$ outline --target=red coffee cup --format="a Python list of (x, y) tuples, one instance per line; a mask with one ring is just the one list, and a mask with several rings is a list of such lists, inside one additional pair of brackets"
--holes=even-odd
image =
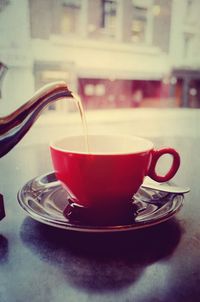
[[(170, 180), (174, 176), (178, 169), (180, 164), (180, 156), (173, 148), (163, 148), (159, 150), (154, 149), (153, 143), (149, 140), (133, 136), (117, 135), (98, 135), (88, 135), (89, 149), (89, 154), (85, 144), (85, 137), (80, 135), (70, 136), (54, 142), (50, 146), (52, 160), (56, 176), (70, 195), (74, 203), (82, 207), (101, 209), (106, 208), (122, 208), (129, 204), (133, 196), (137, 191), (143, 182), (145, 176), (147, 175), (156, 181), (163, 182)], [(157, 174), (156, 169), (156, 165), (160, 157), (165, 154), (170, 154), (173, 160), (168, 172), (163, 176)]]

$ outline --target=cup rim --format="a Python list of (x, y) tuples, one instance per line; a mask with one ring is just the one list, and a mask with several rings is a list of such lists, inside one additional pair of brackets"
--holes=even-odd
[(123, 134), (116, 134), (96, 133), (89, 133), (88, 135), (89, 137), (93, 136), (102, 137), (111, 137), (126, 138), (134, 140), (134, 139), (145, 143), (146, 145), (147, 146), (138, 151), (133, 151), (129, 150), (125, 151), (105, 152), (96, 152), (92, 151), (88, 153), (87, 151), (79, 151), (71, 149), (59, 147), (55, 145), (69, 138), (76, 137), (80, 137), (84, 138), (84, 134), (78, 134), (68, 135), (63, 137), (56, 140), (51, 141), (49, 144), (50, 148), (56, 151), (61, 151), (59, 152), (67, 153), (83, 155), (89, 155), (87, 154), (98, 156), (107, 156), (112, 155), (110, 156), (118, 155), (139, 154), (144, 152), (151, 151), (154, 147), (154, 145), (152, 141), (142, 137), (138, 136)]

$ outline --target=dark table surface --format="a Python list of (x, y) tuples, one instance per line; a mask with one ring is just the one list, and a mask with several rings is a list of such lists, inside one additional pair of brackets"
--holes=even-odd
[(57, 229), (33, 220), (21, 209), (17, 201), (17, 192), (29, 179), (52, 170), (49, 152), (47, 145), (21, 146), (17, 147), (0, 160), (0, 192), (4, 195), (6, 216), (0, 223), (0, 302), (45, 301), (67, 302), (74, 301), (146, 301), (189, 302), (200, 301), (200, 191), (199, 186), (200, 178), (199, 141), (195, 138), (183, 138), (161, 137), (153, 140), (157, 146), (169, 146), (174, 147), (179, 151), (182, 161), (181, 167), (174, 180), (177, 184), (190, 186), (191, 192), (185, 195), (184, 205), (179, 213), (168, 221), (149, 228), (124, 233), (98, 234), (81, 233)]

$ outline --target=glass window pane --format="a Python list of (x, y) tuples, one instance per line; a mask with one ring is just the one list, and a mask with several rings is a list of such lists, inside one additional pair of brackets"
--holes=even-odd
[(154, 16), (153, 25), (153, 36), (152, 41), (153, 45), (158, 47), (164, 51), (164, 52), (168, 52), (169, 50), (170, 39), (171, 21), (172, 23), (171, 16), (172, 4), (172, 0), (164, 0), (166, 1), (159, 0), (155, 0), (152, 8), (153, 18)]
[(147, 19), (148, 9), (145, 7), (143, 7), (137, 6), (133, 4), (132, 18), (131, 31), (131, 40), (134, 42), (141, 42), (139, 43), (145, 42), (146, 31), (147, 27)]
[(60, 28), (61, 34), (64, 34), (77, 33), (79, 29), (80, 8), (81, 7), (80, 2), (81, 1), (74, 1), (64, 0), (66, 1), (62, 1), (61, 9)]
[(116, 27), (117, 8), (117, 4), (116, 0), (90, 0), (89, 3), (89, 13), (88, 20), (89, 18), (88, 27), (88, 33), (90, 37), (99, 38), (103, 38), (108, 37), (106, 38), (111, 38), (115, 37)]

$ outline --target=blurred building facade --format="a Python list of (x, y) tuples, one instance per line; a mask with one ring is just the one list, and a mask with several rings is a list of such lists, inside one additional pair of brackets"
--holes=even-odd
[[(72, 91), (76, 91), (82, 96), (87, 108), (104, 108), (150, 106), (172, 106), (199, 107), (200, 99), (200, 57), (198, 57), (198, 51), (200, 44), (200, 29), (198, 15), (200, 0), (87, 0), (20, 0), (20, 6), (18, 0), (0, 0), (0, 60), (9, 68), (3, 88), (2, 99), (0, 108), (10, 110), (24, 102), (34, 91), (46, 83), (58, 80), (63, 80), (67, 82)], [(50, 106), (48, 110), (70, 110), (67, 102), (59, 102)]]

